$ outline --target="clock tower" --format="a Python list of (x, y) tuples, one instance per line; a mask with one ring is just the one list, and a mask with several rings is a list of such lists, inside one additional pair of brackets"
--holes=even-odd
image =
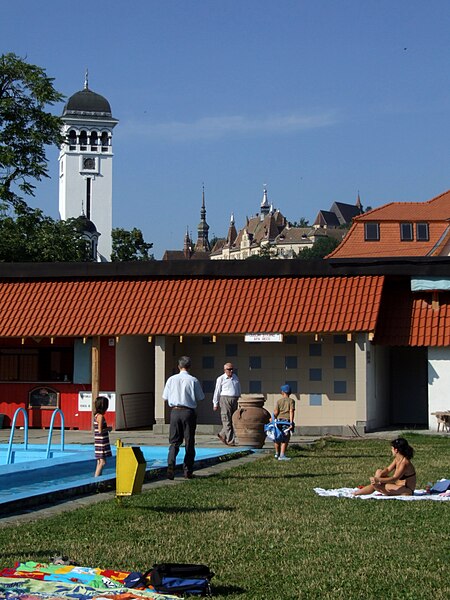
[(97, 261), (110, 261), (112, 246), (112, 161), (113, 157), (112, 144), (112, 132), (118, 120), (113, 118), (109, 102), (102, 96), (90, 90), (88, 86), (88, 79), (86, 74), (84, 89), (71, 96), (64, 108), (62, 116), (64, 141), (61, 147), (59, 157), (59, 211), (61, 219), (78, 218), (81, 214), (94, 223), (99, 234), (97, 254)]

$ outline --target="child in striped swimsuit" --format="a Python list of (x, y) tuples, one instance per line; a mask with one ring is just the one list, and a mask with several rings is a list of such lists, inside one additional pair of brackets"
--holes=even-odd
[(97, 460), (97, 466), (95, 472), (95, 477), (100, 476), (104, 467), (106, 464), (106, 458), (112, 456), (109, 438), (110, 427), (108, 427), (104, 416), (108, 408), (109, 402), (107, 397), (103, 396), (98, 396), (95, 401), (94, 429), (95, 457)]

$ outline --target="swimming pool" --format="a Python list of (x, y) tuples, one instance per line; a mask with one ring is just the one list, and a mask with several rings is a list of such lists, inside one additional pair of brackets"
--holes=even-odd
[[(95, 492), (99, 483), (103, 482), (113, 488), (116, 476), (116, 447), (112, 447), (113, 456), (108, 462), (100, 477), (94, 478), (96, 462), (92, 445), (76, 444), (66, 445), (65, 450), (51, 450), (52, 458), (45, 459), (47, 445), (28, 445), (27, 451), (18, 444), (13, 446), (14, 463), (6, 465), (7, 444), (0, 444), (0, 510), (2, 514), (48, 502), (50, 503), (73, 496)], [(167, 446), (145, 446), (139, 445), (146, 461), (146, 479), (152, 479), (163, 473), (167, 467)], [(246, 448), (196, 447), (196, 468), (222, 460), (228, 455), (231, 459), (236, 453), (248, 453), (252, 451)], [(184, 448), (180, 448), (180, 452), (177, 458), (177, 464), (181, 464), (184, 457)]]

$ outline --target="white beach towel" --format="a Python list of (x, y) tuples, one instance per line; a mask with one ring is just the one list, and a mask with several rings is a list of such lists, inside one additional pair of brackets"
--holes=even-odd
[(354, 496), (353, 493), (357, 488), (347, 488), (342, 488), (332, 489), (314, 488), (314, 490), (319, 496), (334, 497), (339, 497), (355, 499), (393, 500), (414, 501), (421, 500), (444, 501), (450, 501), (450, 490), (440, 494), (430, 494), (423, 490), (416, 490), (412, 496), (404, 495), (406, 496), (388, 496), (384, 495), (379, 492), (375, 492), (369, 495), (358, 496)]

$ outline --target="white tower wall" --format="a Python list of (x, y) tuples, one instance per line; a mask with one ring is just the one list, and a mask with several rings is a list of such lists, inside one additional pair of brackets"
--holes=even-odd
[(100, 235), (98, 242), (98, 260), (110, 261), (112, 246), (112, 163), (113, 159), (112, 144), (112, 131), (118, 121), (112, 117), (109, 104), (106, 99), (88, 89), (86, 80), (85, 89), (73, 95), (66, 105), (62, 118), (64, 123), (63, 130), (65, 141), (61, 148), (59, 158), (59, 211), (61, 219), (77, 218), (83, 214), (94, 224)]

